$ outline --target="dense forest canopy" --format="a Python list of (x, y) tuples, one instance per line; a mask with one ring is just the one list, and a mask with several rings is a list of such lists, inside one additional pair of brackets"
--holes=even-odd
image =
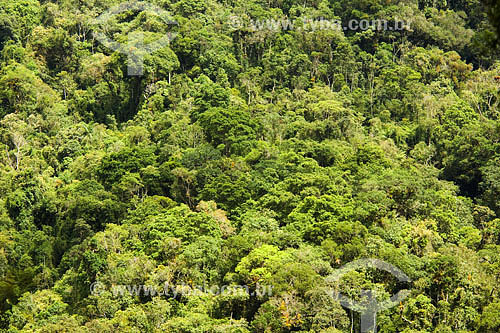
[[(94, 20), (122, 0), (0, 0), (0, 332), (359, 332), (360, 314), (341, 305), (328, 291), (334, 288), (356, 299), (362, 290), (373, 289), (383, 299), (403, 288), (390, 274), (374, 269), (355, 269), (333, 283), (328, 278), (338, 268), (359, 258), (376, 258), (396, 266), (410, 278), (410, 295), (396, 306), (377, 313), (378, 332), (500, 332), (500, 53), (498, 47), (499, 1), (487, 0), (148, 0), (168, 12), (177, 25), (169, 25), (152, 12), (127, 10), (99, 25)], [(335, 20), (345, 24), (352, 20), (405, 20), (409, 30), (252, 29), (249, 23), (286, 20)], [(127, 55), (108, 48), (95, 38), (97, 31), (124, 45), (139, 30), (146, 44), (174, 31), (177, 37), (155, 53), (143, 54), (143, 76), (129, 76)], [(115, 293), (113, 287), (136, 285), (192, 289), (196, 286), (248, 286), (249, 293)], [(272, 286), (272, 293), (255, 294), (262, 286)]]

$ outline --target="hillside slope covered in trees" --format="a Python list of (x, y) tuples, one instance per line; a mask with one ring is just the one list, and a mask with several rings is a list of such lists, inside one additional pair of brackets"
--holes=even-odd
[[(487, 20), (495, 15), (478, 0), (148, 0), (171, 13), (178, 26), (167, 25), (153, 13), (128, 11), (99, 26), (92, 21), (121, 0), (0, 0), (0, 332), (359, 332), (359, 314), (344, 307), (328, 292), (332, 287), (328, 277), (338, 268), (359, 258), (377, 258), (396, 266), (411, 278), (409, 298), (377, 315), (378, 332), (500, 332), (500, 65), (494, 27)], [(144, 57), (144, 76), (127, 76), (127, 57), (98, 43), (93, 32), (104, 31), (110, 38), (125, 43), (132, 32), (141, 30), (146, 41), (157, 39), (174, 28), (177, 34), (169, 45)], [(251, 29), (251, 22), (286, 19), (295, 20), (405, 20), (411, 28), (397, 31), (315, 29)], [(350, 272), (333, 286), (356, 298), (362, 289), (374, 289), (383, 299), (402, 288), (391, 275), (369, 269)], [(248, 286), (251, 293), (263, 286), (272, 286), (272, 293), (258, 296), (246, 293), (183, 293), (164, 295), (116, 293), (113, 286), (177, 286), (188, 290), (197, 286)]]

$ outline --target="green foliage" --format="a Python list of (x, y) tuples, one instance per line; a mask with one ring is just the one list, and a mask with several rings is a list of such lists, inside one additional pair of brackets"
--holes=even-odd
[[(359, 332), (359, 314), (342, 306), (331, 294), (334, 289), (360, 300), (361, 290), (374, 289), (381, 300), (403, 288), (391, 275), (375, 269), (357, 269), (336, 282), (330, 279), (334, 270), (358, 258), (378, 258), (397, 266), (412, 279), (410, 296), (398, 305), (377, 314), (379, 332), (499, 332), (500, 232), (500, 100), (498, 50), (490, 46), (495, 38), (498, 4), (494, 1), (464, 0), (240, 1), (150, 0), (169, 12), (179, 26), (167, 25), (154, 13), (125, 11), (100, 27), (91, 21), (120, 1), (96, 0), (0, 0), (0, 332)], [(118, 42), (133, 44), (133, 33), (140, 31), (146, 44), (173, 30), (178, 36), (162, 49), (144, 55), (144, 76), (128, 77), (127, 56), (109, 49), (93, 37), (98, 30)], [(308, 30), (301, 22), (307, 19), (339, 20), (345, 25), (352, 19), (409, 20), (410, 30), (360, 31), (327, 29), (319, 24)], [(148, 287), (137, 295), (112, 289), (123, 285)], [(251, 29), (271, 18), (280, 24), (280, 29)], [(199, 287), (223, 286), (232, 293), (199, 291)], [(295, 21), (288, 30), (280, 23), (285, 17)]]

